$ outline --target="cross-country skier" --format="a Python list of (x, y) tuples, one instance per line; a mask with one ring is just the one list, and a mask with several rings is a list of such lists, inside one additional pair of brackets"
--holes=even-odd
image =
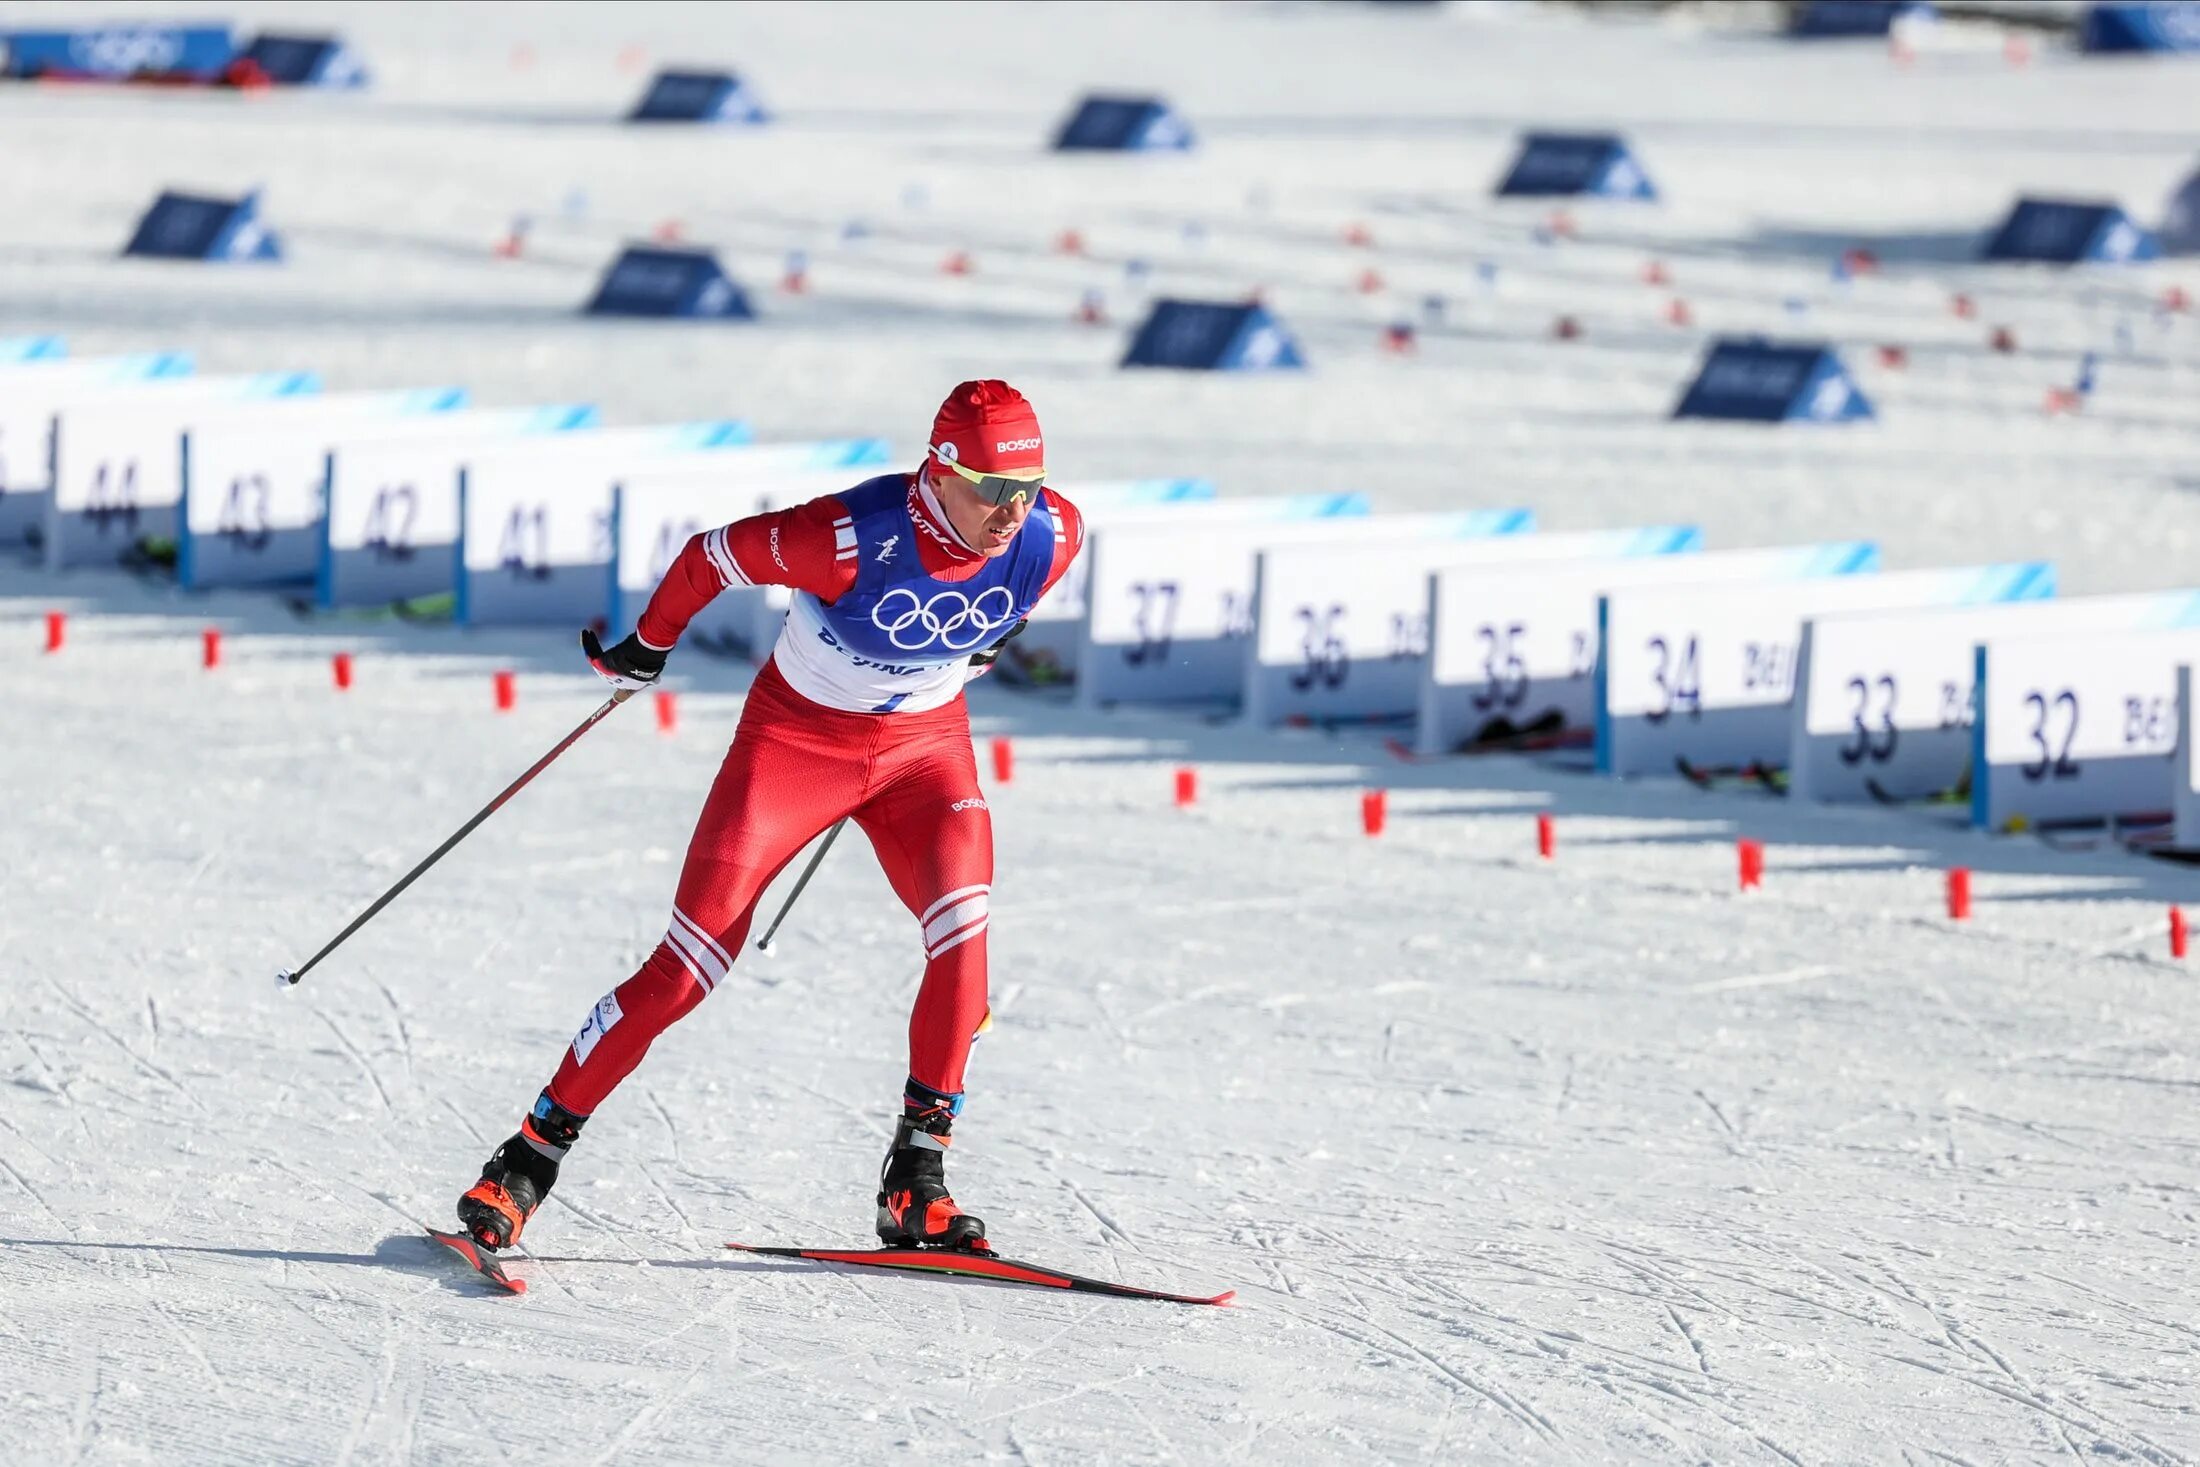
[(938, 411), (923, 464), (787, 510), (756, 515), (692, 538), (668, 570), (631, 635), (606, 650), (587, 632), (582, 644), (597, 672), (618, 688), (638, 690), (654, 684), (688, 621), (728, 586), (784, 585), (796, 592), (781, 636), (751, 687), (733, 742), (697, 819), (666, 935), (638, 970), (595, 1005), (532, 1108), (457, 1204), (460, 1221), (485, 1248), (509, 1246), (548, 1193), (584, 1125), (669, 1025), (695, 1008), (727, 976), (767, 884), (810, 840), (845, 816), (865, 830), (896, 893), (918, 921), (927, 964), (909, 1024), (910, 1062), (902, 1109), (882, 1170), (875, 1229), (886, 1245), (984, 1246), (984, 1225), (949, 1196), (943, 1167), (971, 1043), (987, 1014), (986, 936), (993, 853), (990, 813), (978, 783), (963, 692), (1071, 563), (1083, 541), (1078, 511), (1045, 485), (1043, 441), (1034, 408), (1010, 385), (990, 380), (959, 384)]

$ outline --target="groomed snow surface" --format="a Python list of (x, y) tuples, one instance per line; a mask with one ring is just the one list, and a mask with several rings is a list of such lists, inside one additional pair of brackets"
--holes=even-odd
[[(516, 1261), (526, 1297), (492, 1297), (422, 1240), (547, 1077), (574, 1026), (658, 939), (690, 823), (736, 719), (745, 673), (684, 655), (676, 733), (625, 707), (295, 991), (272, 983), (599, 702), (565, 635), (297, 620), (270, 602), (8, 564), (0, 576), (0, 1450), (7, 1462), (2181, 1462), (2200, 1459), (2193, 974), (2164, 955), (2165, 905), (2200, 894), (2186, 868), (1974, 837), (1928, 818), (1603, 782), (1518, 760), (1399, 764), (1375, 740), (1262, 734), (1165, 714), (1098, 717), (981, 683), (977, 735), (1015, 737), (1016, 778), (995, 786), (994, 1031), (978, 1043), (953, 1177), (1006, 1254), (1162, 1287), (1239, 1290), (1235, 1309), (1179, 1308), (730, 1256), (724, 1240), (864, 1245), (921, 951), (860, 839), (836, 848), (767, 960), (752, 954), (597, 1116)], [(1385, 507), (1531, 503), (1550, 527), (1695, 519), (1719, 546), (1876, 533), (1895, 565), (2047, 553), (2077, 591), (2191, 580), (2200, 342), (2145, 306), (2190, 267), (2066, 277), (1952, 262), (2019, 190), (2115, 193), (2146, 215), (2192, 165), (2191, 69), (2044, 56), (2022, 70), (1957, 34), (1898, 70), (1876, 46), (1799, 49), (1739, 31), (1539, 15), (1269, 6), (239, 10), (241, 24), (343, 29), (381, 78), (363, 99), (0, 91), (9, 210), (0, 213), (0, 331), (65, 330), (75, 351), (188, 346), (209, 370), (308, 365), (343, 387), (462, 380), (485, 402), (594, 398), (619, 422), (738, 412), (768, 436), (920, 431), (942, 386), (983, 370), (1021, 381), (1080, 477), (1208, 473), (1230, 492), (1364, 487)], [(1083, 285), (1150, 251), (1157, 288), (1268, 289), (1320, 368), (1301, 381), (1116, 374), (1121, 335), (1068, 320)], [(1885, 420), (1832, 435), (1662, 423), (1709, 326), (1785, 330), (1790, 293), (1845, 344)], [(1484, 194), (1523, 124), (1624, 125), (1672, 202), (1634, 215), (1581, 211), (1583, 239), (1547, 250)], [(619, 239), (670, 216), (719, 241), (771, 313), (752, 328), (609, 328), (569, 314)], [(157, 186), (258, 183), (295, 258), (273, 273), (123, 266), (109, 256)], [(750, 72), (783, 121), (757, 135), (660, 136), (604, 125), (642, 84), (612, 59), (626, 46)], [(1189, 161), (1051, 161), (1033, 148), (1081, 89), (1164, 88), (1210, 139)], [(2081, 420), (2043, 420), (2037, 402), (2124, 319), (2136, 342)], [(1413, 359), (1380, 352), (1378, 326), (1434, 289), (1458, 306)], [(1654, 255), (1688, 286), (1698, 325), (1677, 331), (1637, 272)], [(1845, 244), (1877, 248), (1888, 271), (1836, 296), (1824, 265)], [(1734, 891), (1735, 835), (1770, 843), (1765, 890)], [(495, 262), (487, 246), (515, 212), (537, 215), (534, 255)], [(1941, 916), (1941, 868), (1976, 869), (1974, 920)], [(812, 250), (812, 295), (769, 296), (785, 249)], [(1360, 834), (1365, 786), (1390, 788), (1390, 829)], [(1535, 858), (1533, 813), (1558, 813), (1558, 860)], [(830, 243), (856, 214), (877, 224), (870, 255)], [(1912, 347), (1907, 375), (1868, 365), (1882, 337)], [(518, 709), (492, 711), (495, 667), (519, 669)], [(66, 650), (39, 654), (46, 610), (70, 613)], [(1200, 803), (1171, 807), (1176, 765), (1199, 769)], [(227, 628), (223, 666), (197, 665), (204, 624)], [(1990, 321), (2015, 324), (2024, 352), (1987, 353)], [(976, 277), (935, 273), (951, 247), (979, 252)], [(358, 654), (357, 687), (330, 688), (334, 650)], [(1586, 343), (1546, 340), (1558, 311), (1582, 317)], [(1103, 264), (1049, 252), (1074, 225)], [(1465, 262), (1505, 262), (1487, 299)], [(1351, 289), (1373, 263), (1393, 296)]]

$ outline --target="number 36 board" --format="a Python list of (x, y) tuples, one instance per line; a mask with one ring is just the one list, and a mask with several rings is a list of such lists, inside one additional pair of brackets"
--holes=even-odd
[(1076, 702), (1087, 709), (1117, 702), (1237, 703), (1244, 680), (1245, 640), (1254, 634), (1253, 597), (1260, 549), (1289, 544), (1349, 544), (1375, 540), (1435, 540), (1518, 534), (1532, 529), (1532, 515), (1522, 509), (1328, 519), (1308, 522), (1199, 524), (1195, 533), (1168, 522), (1096, 526), (1088, 535), (1088, 609), (1077, 657)]

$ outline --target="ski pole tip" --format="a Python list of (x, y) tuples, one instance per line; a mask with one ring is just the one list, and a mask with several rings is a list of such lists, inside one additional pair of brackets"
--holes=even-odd
[(278, 987), (286, 989), (297, 984), (299, 980), (298, 975), (289, 970), (285, 969), (277, 971), (276, 982)]
[(759, 941), (757, 945), (759, 952), (766, 957), (776, 956), (776, 944), (768, 939)]

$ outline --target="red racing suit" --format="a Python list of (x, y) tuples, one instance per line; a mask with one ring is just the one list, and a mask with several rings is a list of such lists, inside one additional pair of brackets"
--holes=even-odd
[(999, 642), (1068, 568), (1083, 543), (1082, 517), (1054, 491), (1044, 491), (1009, 550), (992, 560), (964, 544), (918, 477), (898, 473), (793, 508), (750, 517), (691, 538), (654, 592), (636, 631), (652, 647), (671, 649), (693, 616), (726, 587), (768, 585), (793, 587), (794, 605), (772, 656), (759, 671), (690, 842), (667, 934), (636, 972), (600, 1001), (569, 1045), (548, 1094), (574, 1116), (588, 1117), (639, 1062), (653, 1040), (717, 987), (744, 946), (761, 893), (798, 852), (832, 823), (849, 816), (868, 835), (894, 891), (920, 924), (926, 965), (909, 1026), (910, 1080), (942, 1096), (960, 1099), (969, 1047), (987, 1012), (986, 934), (993, 865), (991, 818), (977, 777), (962, 685), (974, 672), (968, 654)]

